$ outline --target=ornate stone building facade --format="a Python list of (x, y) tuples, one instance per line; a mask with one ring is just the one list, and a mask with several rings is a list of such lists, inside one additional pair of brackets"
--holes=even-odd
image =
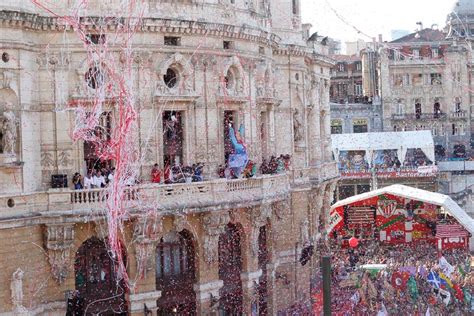
[[(0, 187), (0, 285), (0, 315), (64, 315), (67, 296), (77, 289), (87, 314), (114, 310), (118, 314), (142, 315), (146, 310), (163, 315), (184, 313), (210, 315), (216, 312), (249, 314), (257, 308), (261, 315), (272, 315), (309, 300), (311, 278), (317, 267), (316, 256), (304, 267), (299, 261), (302, 249), (315, 241), (322, 231), (337, 180), (337, 169), (330, 152), (329, 77), (333, 61), (327, 57), (326, 47), (317, 42), (306, 42), (300, 19), (300, 1), (245, 1), (241, 0), (147, 1), (140, 26), (133, 39), (133, 81), (130, 85), (136, 97), (138, 129), (136, 142), (142, 158), (139, 173), (143, 183), (127, 187), (125, 195), (128, 217), (122, 232), (122, 243), (128, 278), (119, 282), (116, 277), (116, 257), (108, 251), (105, 206), (109, 189), (73, 190), (71, 186), (52, 188), (52, 178), (71, 178), (75, 172), (85, 172), (94, 158), (86, 141), (72, 142), (71, 131), (78, 123), (74, 104), (87, 104), (90, 90), (100, 83), (100, 67), (107, 67), (107, 60), (91, 61), (86, 54), (84, 44), (62, 19), (29, 2), (2, 0), (0, 4), (0, 112), (1, 116)], [(226, 129), (229, 122), (245, 126), (245, 141), (250, 158), (257, 163), (274, 155), (291, 154), (293, 164), (288, 172), (273, 175), (258, 175), (250, 179), (217, 180), (217, 169), (226, 159)], [(170, 157), (184, 164), (205, 162), (205, 181), (170, 185), (146, 183), (155, 161), (162, 167)], [(98, 31), (96, 19), (113, 13), (118, 1), (89, 1), (81, 13), (82, 31), (91, 42), (102, 45), (114, 37), (120, 16)], [(113, 98), (107, 98), (100, 119), (100, 128), (107, 129), (118, 120)], [(180, 124), (179, 141), (171, 154), (165, 127), (170, 118)], [(51, 9), (60, 16), (67, 16), (75, 1), (63, 1)], [(143, 200), (154, 202), (156, 208), (143, 209)], [(119, 63), (121, 56), (117, 53), (110, 56)]]

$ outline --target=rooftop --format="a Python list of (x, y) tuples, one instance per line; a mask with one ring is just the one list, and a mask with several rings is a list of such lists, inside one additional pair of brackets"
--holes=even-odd
[(429, 42), (444, 41), (447, 35), (447, 34), (439, 30), (429, 28), (425, 28), (425, 29), (407, 35), (391, 42), (389, 43), (410, 43), (425, 42)]

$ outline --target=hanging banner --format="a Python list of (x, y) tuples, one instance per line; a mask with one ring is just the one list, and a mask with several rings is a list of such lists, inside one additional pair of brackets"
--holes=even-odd
[(328, 224), (328, 232), (331, 232), (343, 219), (343, 217), (336, 211), (334, 211), (330, 216)]

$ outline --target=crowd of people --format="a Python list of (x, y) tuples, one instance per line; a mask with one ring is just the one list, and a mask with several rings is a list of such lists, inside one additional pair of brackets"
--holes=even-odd
[(114, 180), (115, 168), (110, 168), (102, 167), (104, 168), (89, 169), (86, 175), (84, 177), (78, 172), (75, 173), (72, 179), (72, 183), (75, 190), (100, 188), (103, 188), (110, 184)]
[[(169, 184), (199, 182), (204, 180), (203, 172), (204, 164), (199, 162), (191, 165), (182, 165), (176, 162), (172, 166), (167, 160), (163, 169), (160, 168), (158, 164), (153, 164), (148, 181), (154, 183)], [(290, 169), (291, 159), (291, 155), (281, 155), (278, 157), (272, 156), (268, 162), (264, 159), (259, 169), (255, 161), (249, 160), (242, 172), (239, 176), (233, 173), (233, 169), (228, 167), (227, 164), (219, 166), (218, 175), (221, 178), (233, 179), (240, 178), (251, 178), (257, 175), (258, 171), (263, 175), (284, 173)], [(104, 168), (89, 169), (85, 177), (78, 172), (75, 173), (72, 179), (72, 185), (75, 190), (101, 188), (105, 188), (114, 180), (115, 168)]]
[[(474, 302), (471, 298), (474, 284), (474, 271), (471, 271), (471, 259), (467, 250), (453, 249), (439, 253), (434, 244), (426, 242), (409, 245), (404, 244), (396, 245), (383, 245), (377, 241), (367, 240), (354, 249), (350, 248), (342, 248), (337, 245), (332, 245), (332, 303), (333, 315), (448, 315), (468, 315), (474, 313)], [(381, 264), (385, 266), (370, 269)]]

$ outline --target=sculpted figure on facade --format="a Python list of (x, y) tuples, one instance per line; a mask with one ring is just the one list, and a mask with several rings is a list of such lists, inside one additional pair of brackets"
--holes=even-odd
[(293, 116), (294, 139), (295, 142), (299, 142), (303, 140), (304, 139), (303, 130), (303, 126), (301, 121), (301, 117), (298, 109), (294, 109)]
[(4, 154), (15, 155), (16, 149), (17, 133), (17, 129), (18, 121), (14, 113), (11, 109), (13, 104), (7, 102), (6, 106), (6, 111), (2, 115), (0, 119), (0, 128), (2, 139), (1, 138), (2, 151)]
[(22, 313), (26, 312), (26, 308), (23, 305), (23, 281), (24, 273), (19, 267), (13, 274), (10, 289), (11, 287), (11, 297), (12, 303), (14, 307), (13, 311), (16, 313)]

